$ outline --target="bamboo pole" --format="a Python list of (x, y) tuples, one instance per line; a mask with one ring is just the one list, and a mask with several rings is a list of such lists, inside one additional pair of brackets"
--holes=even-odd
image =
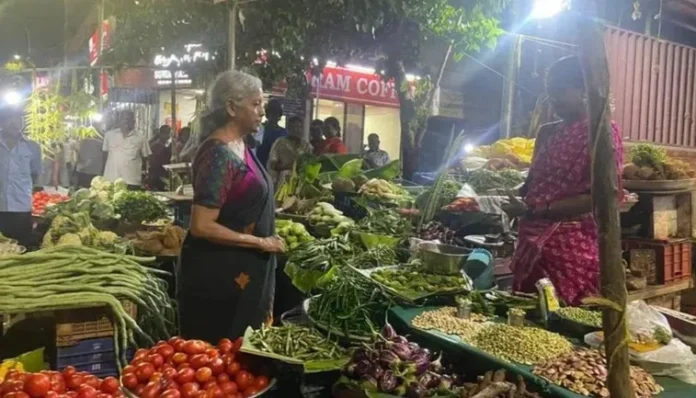
[(607, 302), (603, 312), (603, 324), (608, 371), (607, 386), (612, 397), (635, 397), (630, 379), (627, 339), (627, 328), (625, 316), (627, 297), (625, 282), (625, 271), (621, 262), (618, 173), (613, 143), (609, 97), (610, 90), (608, 65), (602, 31), (596, 19), (596, 0), (586, 0), (581, 3), (586, 8), (578, 13), (578, 34), (581, 52), (580, 57), (585, 81), (589, 122), (589, 138), (592, 151), (592, 191), (593, 209), (598, 229), (601, 293)]

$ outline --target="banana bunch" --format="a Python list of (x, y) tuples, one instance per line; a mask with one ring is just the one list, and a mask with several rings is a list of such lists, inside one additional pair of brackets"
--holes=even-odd
[(12, 359), (4, 360), (0, 365), (0, 383), (4, 380), (7, 373), (11, 370), (17, 370), (23, 373), (24, 368), (22, 363), (16, 360)]

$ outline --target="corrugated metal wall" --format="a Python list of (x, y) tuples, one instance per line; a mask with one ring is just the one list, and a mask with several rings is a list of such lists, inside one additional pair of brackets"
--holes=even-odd
[(608, 28), (605, 32), (605, 41), (608, 55), (612, 89), (615, 102), (614, 118), (622, 128), (624, 137), (632, 141), (651, 141), (659, 144), (689, 147), (696, 147), (696, 73), (696, 49), (614, 28)]

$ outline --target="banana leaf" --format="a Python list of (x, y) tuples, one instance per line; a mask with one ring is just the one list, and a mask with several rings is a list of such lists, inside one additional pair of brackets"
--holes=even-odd
[(392, 161), (381, 167), (365, 171), (364, 175), (369, 179), (375, 178), (382, 179), (389, 181), (393, 180), (398, 177), (401, 173), (401, 161), (397, 159)]
[(353, 159), (343, 164), (339, 170), (336, 176), (342, 178), (351, 179), (361, 174), (362, 173), (363, 159)]
[(321, 165), (323, 171), (337, 171), (346, 163), (352, 160), (359, 159), (362, 157), (358, 154), (347, 154), (345, 155), (322, 155), (317, 159)]
[(307, 294), (313, 290), (324, 286), (336, 277), (338, 270), (336, 266), (332, 266), (328, 271), (311, 270), (303, 269), (299, 266), (289, 261), (284, 268), (285, 273), (291, 280), (294, 286), (303, 293)]
[(272, 353), (265, 352), (260, 350), (251, 344), (251, 336), (253, 333), (253, 329), (249, 326), (244, 333), (243, 342), (240, 351), (247, 354), (257, 356), (268, 358), (294, 365), (299, 365), (303, 367), (305, 373), (316, 373), (332, 371), (341, 369), (350, 361), (350, 357), (328, 360), (302, 361), (294, 358)]

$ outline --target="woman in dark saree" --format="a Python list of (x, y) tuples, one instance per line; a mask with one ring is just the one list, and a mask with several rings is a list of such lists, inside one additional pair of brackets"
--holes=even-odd
[(219, 76), (210, 88), (208, 106), (212, 111), (203, 121), (203, 134), (193, 165), (193, 181), (194, 195), (190, 230), (182, 248), (177, 296), (180, 316), (181, 334), (186, 338), (193, 338), (215, 343), (223, 337), (234, 338), (241, 336), (248, 326), (256, 328), (272, 320), (276, 260), (275, 254), (286, 250), (283, 241), (274, 235), (275, 212), (272, 183), (263, 167), (244, 143), (246, 136), (257, 131), (264, 115), (261, 83), (259, 79), (241, 72), (229, 71)]

